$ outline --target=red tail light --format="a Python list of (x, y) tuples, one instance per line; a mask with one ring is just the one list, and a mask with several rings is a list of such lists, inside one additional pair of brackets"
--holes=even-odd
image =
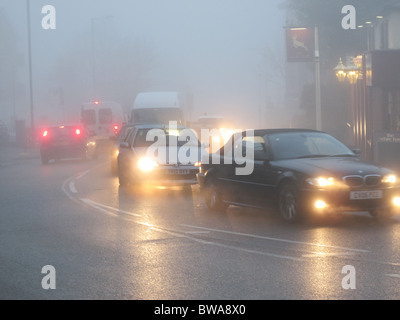
[(42, 135), (43, 137), (47, 137), (48, 135), (48, 130), (45, 130)]
[(76, 135), (80, 135), (81, 134), (81, 130), (80, 129), (76, 129), (75, 131)]

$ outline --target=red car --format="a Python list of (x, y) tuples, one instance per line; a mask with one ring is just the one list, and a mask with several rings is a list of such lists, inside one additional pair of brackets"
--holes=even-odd
[(54, 160), (74, 158), (86, 159), (90, 158), (94, 158), (97, 156), (95, 140), (90, 137), (84, 126), (80, 125), (60, 125), (58, 126), (54, 126), (43, 129), (41, 135), (41, 144), (40, 151), (42, 163), (47, 164), (50, 160)]

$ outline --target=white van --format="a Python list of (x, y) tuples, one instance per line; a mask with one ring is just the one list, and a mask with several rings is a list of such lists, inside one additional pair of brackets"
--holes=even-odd
[(82, 123), (86, 125), (89, 130), (89, 133), (94, 136), (98, 139), (114, 139), (118, 134), (122, 126), (126, 121), (122, 106), (118, 103), (110, 101), (93, 101), (95, 102), (83, 103), (81, 106), (81, 119)]
[(184, 125), (185, 123), (184, 113), (185, 107), (185, 102), (181, 94), (177, 92), (141, 92), (136, 97), (131, 111), (130, 122), (133, 124), (167, 124), (171, 121), (176, 121), (178, 125)]

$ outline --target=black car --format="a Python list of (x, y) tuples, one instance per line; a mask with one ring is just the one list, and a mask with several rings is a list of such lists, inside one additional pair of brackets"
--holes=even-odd
[(40, 148), (41, 160), (43, 164), (47, 164), (51, 160), (55, 160), (73, 158), (78, 158), (85, 159), (97, 157), (96, 144), (95, 140), (90, 137), (84, 126), (80, 125), (57, 125), (59, 126), (54, 126), (43, 129), (41, 135), (41, 144)]
[(207, 159), (202, 159), (202, 164), (197, 177), (199, 185), (209, 209), (216, 211), (223, 211), (230, 205), (275, 208), (286, 221), (295, 221), (310, 214), (349, 211), (367, 211), (374, 216), (392, 213), (396, 207), (400, 207), (400, 194), (399, 181), (395, 173), (389, 169), (361, 161), (358, 154), (330, 135), (324, 132), (302, 129), (267, 129), (254, 131), (250, 134), (245, 132), (234, 135), (219, 152), (209, 155)]

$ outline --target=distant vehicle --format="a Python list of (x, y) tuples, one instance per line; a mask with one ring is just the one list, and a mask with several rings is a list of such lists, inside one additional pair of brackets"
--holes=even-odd
[[(203, 161), (197, 177), (199, 185), (209, 209), (215, 211), (223, 211), (231, 204), (236, 205), (276, 209), (286, 221), (296, 221), (308, 215), (316, 214), (320, 215), (345, 211), (368, 211), (373, 217), (388, 216), (400, 208), (400, 180), (392, 170), (361, 161), (357, 154), (329, 134), (317, 131), (296, 129), (271, 129), (267, 130), (255, 130), (253, 136), (247, 136), (241, 133), (237, 134), (216, 154), (209, 155), (208, 161)], [(238, 175), (236, 171), (245, 160), (254, 165), (250, 174)], [(216, 156), (221, 164), (217, 164)]]
[[(159, 185), (163, 186), (167, 185), (188, 185), (197, 184), (196, 175), (199, 171), (200, 161), (201, 157), (205, 152), (193, 131), (184, 126), (178, 126), (174, 128), (159, 124), (155, 125), (148, 125), (137, 125), (130, 133), (126, 141), (121, 143), (118, 158), (118, 170), (119, 182), (121, 186), (129, 184), (134, 185), (145, 183)], [(157, 152), (149, 152), (154, 146), (155, 142), (148, 138), (152, 129), (165, 137), (165, 143), (158, 146)], [(158, 152), (158, 156), (154, 155)], [(161, 156), (163, 153), (165, 157)]]
[(54, 160), (78, 158), (85, 160), (89, 158), (96, 158), (97, 155), (96, 144), (95, 140), (89, 136), (87, 129), (81, 125), (60, 125), (46, 128), (42, 130), (40, 145), (41, 162), (46, 165), (50, 160)]
[(134, 127), (134, 125), (130, 124), (125, 124), (127, 125), (123, 125), (115, 141), (111, 151), (111, 173), (115, 175), (118, 173), (118, 158), (120, 146), (121, 143), (125, 141), (131, 131)]
[(89, 134), (94, 136), (97, 140), (106, 139), (115, 139), (126, 120), (122, 106), (118, 103), (110, 101), (99, 101), (95, 100), (97, 101), (86, 103), (81, 104), (81, 120), (84, 125), (89, 129)]
[(179, 125), (184, 125), (185, 123), (184, 110), (186, 109), (184, 100), (181, 94), (177, 92), (141, 92), (136, 97), (131, 112), (130, 123), (135, 124), (163, 124), (168, 125), (170, 121), (174, 121)]

